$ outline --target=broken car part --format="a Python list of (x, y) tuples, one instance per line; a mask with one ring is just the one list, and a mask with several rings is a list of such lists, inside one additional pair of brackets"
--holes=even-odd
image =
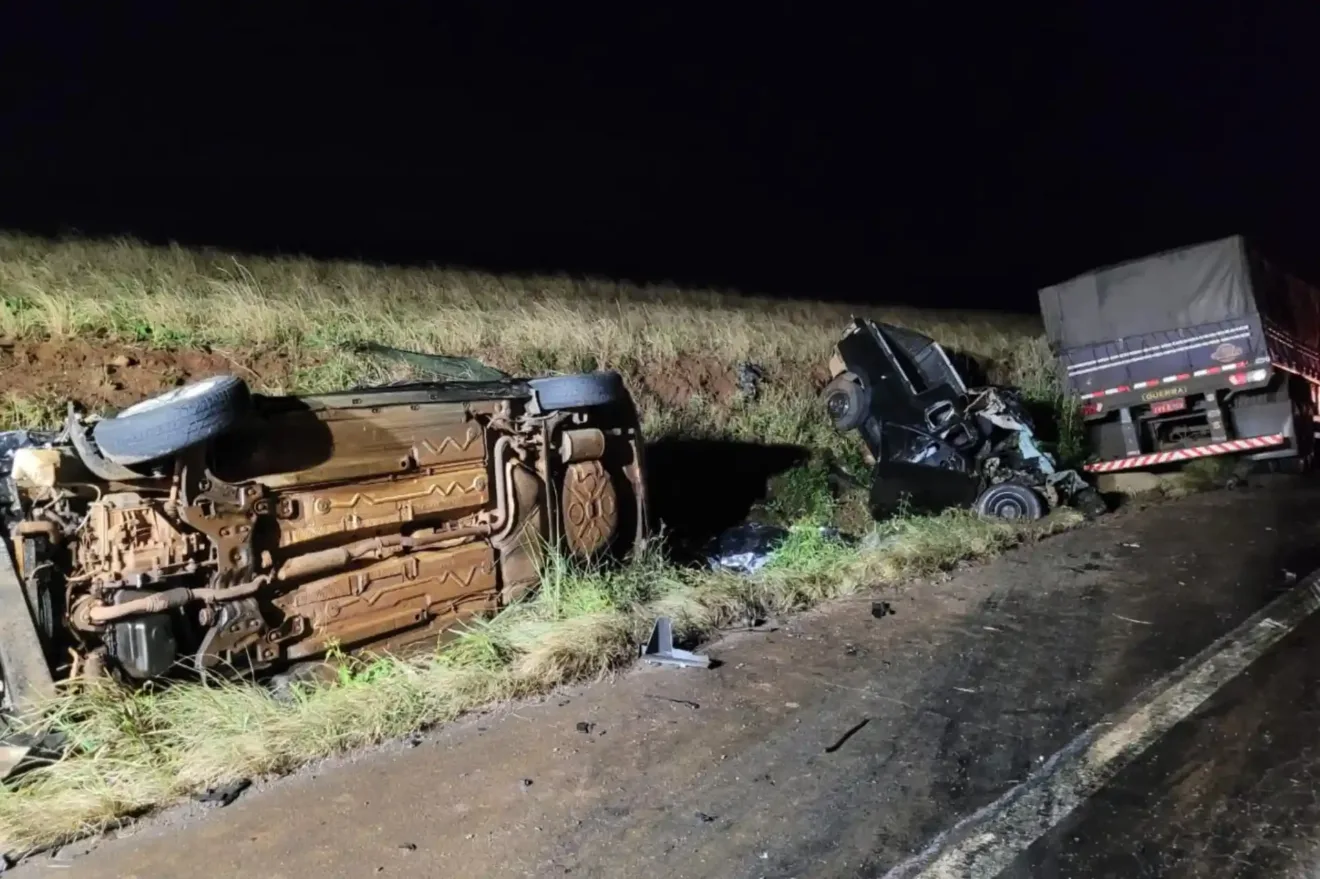
[(649, 663), (679, 667), (709, 668), (712, 660), (708, 656), (676, 648), (673, 641), (672, 622), (669, 617), (661, 617), (656, 620), (647, 642), (640, 649), (640, 657)]

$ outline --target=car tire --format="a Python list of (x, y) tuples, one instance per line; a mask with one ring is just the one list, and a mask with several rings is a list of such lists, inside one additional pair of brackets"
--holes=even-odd
[(1014, 521), (1029, 521), (1041, 518), (1044, 513), (1044, 504), (1040, 495), (1028, 487), (1010, 482), (994, 485), (984, 490), (975, 501), (974, 510), (983, 516)]
[(847, 376), (839, 376), (832, 380), (821, 392), (821, 400), (836, 430), (845, 431), (859, 428), (869, 417), (869, 392), (857, 381)]
[(250, 402), (250, 393), (244, 381), (233, 375), (220, 375), (182, 386), (124, 409), (115, 416), (96, 422), (92, 434), (104, 457), (114, 463), (127, 466), (156, 461), (213, 438), (232, 428), (247, 410)]
[(1070, 505), (1082, 513), (1085, 518), (1094, 519), (1105, 515), (1109, 512), (1108, 505), (1103, 496), (1099, 491), (1091, 487), (1087, 487), (1077, 492), (1070, 501)]
[(533, 379), (528, 382), (541, 411), (551, 411), (585, 408), (615, 404), (628, 400), (629, 395), (621, 376), (616, 372), (598, 372)]

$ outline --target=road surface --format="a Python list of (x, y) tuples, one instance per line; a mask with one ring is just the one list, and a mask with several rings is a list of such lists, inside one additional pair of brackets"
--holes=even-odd
[[(150, 820), (81, 856), (38, 857), (14, 871), (17, 876), (123, 877), (410, 877), (462, 875), (500, 877), (882, 877), (940, 843), (941, 834), (1048, 770), (1055, 755), (1290, 588), (1292, 577), (1320, 567), (1320, 487), (1277, 478), (1248, 489), (1212, 493), (1119, 513), (1096, 525), (1010, 554), (993, 563), (889, 595), (894, 613), (875, 619), (868, 600), (839, 602), (780, 624), (776, 631), (729, 634), (708, 649), (721, 663), (711, 671), (642, 668), (544, 700), (465, 720), (429, 734), (414, 748), (401, 743), (309, 768), (289, 779), (259, 785), (228, 808), (194, 806)], [(1307, 876), (1317, 858), (1320, 695), (1313, 670), (1320, 667), (1320, 620), (1310, 617), (1144, 751), (1074, 811), (1009, 854), (1003, 876)]]

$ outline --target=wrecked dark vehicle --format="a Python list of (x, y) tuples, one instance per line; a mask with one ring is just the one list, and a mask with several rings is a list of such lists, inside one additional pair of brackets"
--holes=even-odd
[(330, 651), (401, 652), (429, 644), (457, 621), (507, 605), (538, 584), (539, 557), (547, 547), (585, 560), (627, 557), (648, 535), (642, 439), (633, 401), (617, 373), (594, 373), (522, 380), (485, 374), (481, 380), (406, 382), (316, 396), (284, 397), (254, 395), (238, 377), (221, 375), (175, 389), (102, 419), (71, 413), (58, 434), (0, 433), (0, 503), (10, 540), (0, 559), (0, 654), (8, 706), (48, 693), (56, 680), (111, 675), (124, 680), (265, 674), (322, 658)]
[(823, 403), (836, 429), (860, 433), (869, 463), (873, 465), (870, 502), (873, 515), (881, 519), (904, 511), (933, 512), (952, 507), (969, 507), (986, 516), (1024, 520), (1037, 519), (1059, 504), (1073, 504), (1091, 515), (1104, 511), (1104, 501), (1075, 471), (1059, 469), (1054, 459), (1039, 446), (1026, 405), (1014, 390), (997, 387), (968, 388), (942, 347), (927, 336), (900, 327), (855, 318), (830, 359), (831, 379), (821, 394)]

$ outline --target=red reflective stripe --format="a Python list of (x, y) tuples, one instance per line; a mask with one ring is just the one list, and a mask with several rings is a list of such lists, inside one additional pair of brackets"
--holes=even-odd
[(1283, 434), (1275, 434), (1216, 443), (1183, 449), (1100, 462), (1085, 465), (1084, 469), (1090, 472), (1108, 472), (1176, 461), (1221, 454), (1249, 449), (1264, 448), (1285, 443)]

